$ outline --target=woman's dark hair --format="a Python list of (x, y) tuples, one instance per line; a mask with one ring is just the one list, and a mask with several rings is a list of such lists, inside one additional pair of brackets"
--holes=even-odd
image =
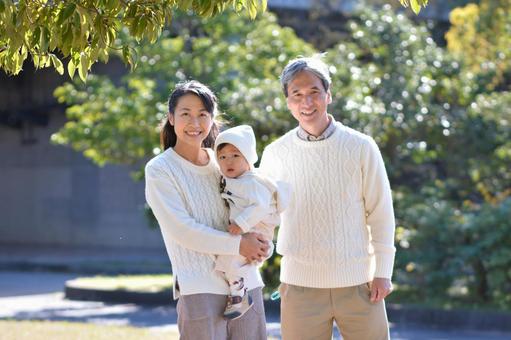
[[(217, 99), (214, 93), (205, 85), (195, 80), (191, 80), (184, 82), (178, 83), (170, 95), (168, 101), (168, 110), (169, 114), (173, 114), (180, 98), (188, 94), (196, 95), (202, 102), (205, 108), (212, 116), (213, 119), (217, 112)], [(160, 142), (163, 149), (164, 150), (175, 146), (177, 139), (174, 128), (170, 123), (168, 117), (165, 117), (162, 126), (160, 134)], [(204, 147), (211, 148), (214, 146), (214, 142), (219, 132), (219, 128), (218, 124), (214, 119), (210, 132), (201, 145)]]

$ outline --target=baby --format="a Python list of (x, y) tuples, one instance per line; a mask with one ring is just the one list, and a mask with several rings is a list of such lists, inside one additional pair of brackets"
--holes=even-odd
[[(280, 223), (280, 213), (286, 207), (289, 196), (289, 190), (286, 183), (273, 181), (256, 172), (253, 165), (258, 159), (256, 151), (256, 140), (252, 128), (246, 124), (226, 130), (219, 134), (215, 142), (215, 153), (222, 175), (221, 186), (221, 195), (229, 205), (230, 211), (230, 224), (228, 228), (229, 233), (236, 235), (248, 232), (256, 232), (261, 234), (270, 241), (272, 246), (270, 254), (274, 251), (272, 241), (275, 227)], [(230, 294), (224, 314), (225, 318), (234, 319), (240, 317), (249, 310), (252, 305), (252, 301), (246, 290), (244, 280), (244, 272), (247, 266), (259, 265), (241, 256), (218, 255), (216, 259), (216, 270), (223, 272), (229, 284)]]

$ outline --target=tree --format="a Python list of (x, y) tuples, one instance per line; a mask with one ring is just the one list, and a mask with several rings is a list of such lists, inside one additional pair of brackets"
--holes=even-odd
[[(88, 71), (98, 60), (107, 62), (112, 50), (122, 51), (122, 59), (133, 68), (137, 62), (135, 50), (132, 45), (119, 41), (118, 37), (121, 31), (125, 30), (138, 42), (145, 39), (154, 43), (166, 25), (170, 22), (175, 10), (190, 10), (202, 17), (212, 17), (231, 7), (237, 12), (247, 11), (249, 17), (254, 18), (258, 13), (266, 11), (267, 0), (176, 0), (172, 1), (164, 0), (26, 0), (0, 0), (0, 69), (15, 75), (20, 72), (26, 59), (30, 56), (36, 68), (53, 67), (61, 74), (65, 73), (63, 61), (67, 61), (67, 71), (72, 79), (77, 69), (80, 77), (84, 81)], [(405, 6), (411, 6), (415, 13), (419, 12), (421, 6), (425, 6), (429, 0), (399, 0)]]

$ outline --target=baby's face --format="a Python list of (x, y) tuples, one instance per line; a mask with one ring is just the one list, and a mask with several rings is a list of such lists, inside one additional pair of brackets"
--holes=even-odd
[(232, 144), (226, 144), (221, 150), (217, 152), (217, 157), (221, 172), (225, 177), (232, 178), (237, 178), (250, 169), (250, 167), (247, 161), (240, 151)]

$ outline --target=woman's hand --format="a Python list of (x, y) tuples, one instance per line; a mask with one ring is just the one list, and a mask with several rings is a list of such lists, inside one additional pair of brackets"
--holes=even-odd
[(244, 233), (241, 239), (239, 253), (246, 258), (251, 261), (260, 261), (266, 257), (268, 253), (269, 248), (268, 241), (261, 234), (255, 233)]

